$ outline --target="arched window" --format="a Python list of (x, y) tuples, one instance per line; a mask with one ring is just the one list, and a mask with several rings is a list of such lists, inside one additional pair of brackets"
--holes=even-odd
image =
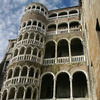
[(22, 26), (23, 29), (26, 25), (26, 22), (24, 22)]
[(35, 89), (33, 93), (33, 99), (37, 100), (37, 89)]
[(68, 24), (66, 23), (62, 23), (58, 25), (58, 29), (60, 30), (67, 29), (68, 28)]
[(36, 35), (36, 40), (40, 41), (39, 40), (39, 34)]
[(8, 79), (12, 77), (12, 72), (13, 72), (11, 68), (8, 73)]
[(54, 86), (53, 76), (51, 74), (47, 74), (43, 76), (42, 79), (41, 88), (41, 92), (40, 99), (49, 99), (53, 98), (53, 84)]
[(79, 22), (75, 21), (73, 22), (71, 22), (70, 25), (70, 29), (75, 28), (79, 28), (79, 24), (80, 26)]
[(41, 23), (39, 21), (38, 26), (41, 27)]
[(51, 15), (50, 13), (49, 18), (56, 17), (57, 17), (57, 14), (55, 13), (52, 14)]
[(38, 68), (35, 75), (35, 79), (36, 77), (38, 80), (39, 76), (39, 69)]
[(65, 57), (69, 56), (69, 51), (68, 44), (67, 40), (63, 39), (59, 41), (57, 47), (57, 57)]
[(75, 74), (74, 72), (73, 79), (73, 97), (76, 98), (87, 98), (88, 96), (87, 82), (85, 74), (82, 72), (76, 72)]
[(18, 41), (21, 41), (22, 39), (22, 35), (20, 35), (18, 39)]
[(77, 10), (72, 10), (68, 13), (70, 14), (74, 14), (78, 13)]
[(27, 26), (31, 25), (31, 21), (28, 21)]
[(41, 37), (41, 43), (43, 43), (43, 37)]
[(84, 55), (83, 46), (81, 40), (77, 38), (75, 38), (71, 40), (71, 55), (74, 56)]
[(28, 47), (26, 51), (26, 54), (31, 54), (31, 47)]
[(45, 27), (44, 24), (42, 28), (45, 30)]
[(30, 87), (28, 87), (26, 91), (25, 99), (26, 98), (27, 99), (31, 99), (32, 88)]
[(29, 38), (32, 39), (34, 39), (34, 33), (31, 33)]
[(67, 12), (61, 12), (57, 15), (60, 16), (67, 15)]
[(7, 96), (7, 90), (4, 90), (2, 97), (2, 100), (6, 100)]
[(56, 82), (56, 98), (70, 98), (70, 86), (69, 75), (67, 73), (63, 72), (59, 74), (58, 74)]
[(20, 72), (20, 67), (16, 67), (14, 73), (14, 77), (18, 77)]
[(10, 90), (8, 99), (14, 99), (15, 95), (15, 88), (13, 86)]
[(56, 25), (54, 24), (48, 26), (48, 31), (56, 31)]
[(14, 53), (14, 57), (18, 55), (18, 49), (16, 49)]
[(20, 54), (19, 52), (20, 55), (24, 54), (25, 50), (25, 47), (21, 47)]
[(21, 76), (27, 76), (27, 67), (25, 67), (27, 66), (23, 67), (21, 74)]
[(41, 50), (38, 55), (39, 58), (41, 58)]
[(29, 77), (34, 77), (34, 68), (32, 66), (29, 71)]
[(44, 12), (44, 10), (45, 9), (41, 8), (41, 11)]
[(29, 6), (28, 9), (29, 10), (32, 8)]
[(24, 39), (28, 39), (28, 33), (25, 33), (24, 38)]
[(37, 9), (40, 9), (40, 6), (37, 6)]
[(37, 21), (33, 21), (33, 25), (37, 25)]
[(34, 48), (33, 53), (33, 55), (37, 56), (37, 48)]
[(35, 9), (35, 5), (34, 6), (33, 4), (32, 9)]
[(19, 87), (17, 94), (17, 98), (18, 98), (22, 99), (24, 94), (24, 87)]
[(54, 58), (55, 56), (55, 42), (53, 41), (49, 41), (46, 45), (45, 54), (45, 58)]

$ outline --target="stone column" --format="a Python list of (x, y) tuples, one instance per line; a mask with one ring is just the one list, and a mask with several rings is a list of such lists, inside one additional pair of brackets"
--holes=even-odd
[(27, 73), (26, 82), (28, 81), (29, 73), (30, 70), (28, 69)]
[(70, 96), (71, 100), (73, 100), (73, 94), (72, 83), (72, 76), (70, 79)]
[(57, 63), (57, 43), (55, 43), (55, 63)]
[(58, 30), (58, 25), (56, 25), (56, 35)]
[(21, 70), (20, 68), (19, 76), (18, 83), (20, 80), (21, 74)]
[[(69, 22), (68, 24), (68, 33), (70, 33)], [(68, 14), (68, 16), (69, 16), (69, 15)]]
[(55, 94), (56, 88), (56, 78), (55, 77), (53, 78), (54, 82), (53, 93), (53, 100), (55, 100), (56, 92)]
[(69, 49), (69, 58), (71, 64), (71, 43), (69, 41), (68, 45)]
[(15, 90), (15, 93), (14, 100), (16, 100), (17, 94), (17, 90)]
[(25, 98), (26, 90), (24, 90), (23, 96), (23, 100), (25, 100)]

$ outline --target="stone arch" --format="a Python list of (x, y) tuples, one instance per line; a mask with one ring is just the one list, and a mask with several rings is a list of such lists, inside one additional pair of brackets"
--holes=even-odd
[(15, 87), (11, 87), (9, 91), (9, 94), (8, 99), (14, 99), (15, 95), (16, 89)]
[(60, 39), (57, 43), (57, 57), (65, 57), (69, 56), (69, 50), (68, 41), (65, 39)]
[(22, 86), (19, 86), (17, 93), (17, 97), (18, 99), (22, 99), (24, 95), (24, 90), (26, 89)]
[(36, 36), (36, 40), (40, 41), (39, 40), (40, 37), (38, 33)]
[(54, 80), (54, 76), (51, 72), (47, 72), (47, 73), (42, 74), (41, 78), (42, 80), (41, 87), (41, 91), (40, 98), (43, 99), (48, 99), (53, 98), (53, 88), (54, 82), (53, 78)]
[(76, 98), (87, 98), (88, 96), (88, 89), (86, 75), (84, 74), (85, 73), (81, 71), (77, 71), (73, 73), (73, 82), (72, 80), (73, 84), (73, 97)]
[(58, 13), (58, 16), (63, 16), (68, 14), (67, 11), (62, 11)]
[(35, 9), (36, 7), (36, 5), (32, 5), (32, 9)]
[(27, 23), (27, 26), (29, 26), (33, 23), (32, 22), (30, 19)]
[(40, 22), (38, 22), (38, 27), (41, 27), (42, 25), (42, 23)]
[(37, 20), (33, 20), (33, 24), (31, 24), (36, 26), (37, 24)]
[(23, 66), (21, 72), (21, 76), (27, 76), (28, 68), (28, 66)]
[(32, 93), (32, 86), (31, 88), (30, 86), (26, 88), (26, 92), (25, 99), (31, 99)]
[(66, 22), (62, 22), (58, 24), (58, 29), (61, 30), (69, 28), (68, 27), (68, 23)]
[(71, 55), (73, 56), (84, 55), (83, 45), (80, 39), (78, 38), (75, 38), (71, 39)]
[(28, 35), (30, 34), (26, 33), (25, 32), (23, 40), (24, 39), (28, 39)]
[(69, 73), (65, 71), (62, 71), (56, 74), (56, 98), (70, 98), (70, 78)]
[(23, 55), (25, 53), (26, 47), (22, 46), (19, 51), (19, 55)]
[(20, 66), (16, 66), (14, 70), (14, 77), (18, 77), (20, 72), (21, 68)]
[(74, 10), (71, 10), (70, 9), (69, 14), (77, 14), (78, 13), (78, 9), (72, 9)]
[(8, 79), (12, 78), (13, 71), (12, 67), (10, 70), (9, 68), (8, 75)]
[(56, 17), (57, 17), (57, 13), (51, 13), (50, 15), (49, 13), (49, 18)]
[(45, 58), (54, 58), (55, 56), (55, 42), (53, 41), (48, 41), (46, 44), (45, 54)]
[(29, 70), (29, 77), (34, 77), (34, 75), (35, 69), (32, 65)]
[(31, 32), (30, 35), (29, 39), (34, 39), (34, 32)]
[(49, 23), (47, 30), (50, 31), (56, 31), (56, 24), (55, 23), (51, 23), (50, 25)]
[(22, 28), (26, 27), (26, 22), (23, 22), (22, 27)]
[(8, 93), (6, 89), (3, 91), (2, 98), (2, 100), (6, 100)]
[(38, 49), (35, 47), (33, 50), (33, 55), (37, 56)]
[(18, 55), (18, 49), (15, 49), (14, 53), (14, 57)]
[(26, 54), (31, 54), (32, 50), (32, 48), (30, 46), (26, 48)]
[(18, 41), (21, 41), (22, 40), (22, 36), (21, 34), (18, 38)]
[(40, 70), (38, 68), (36, 69), (35, 78), (39, 79), (40, 74)]

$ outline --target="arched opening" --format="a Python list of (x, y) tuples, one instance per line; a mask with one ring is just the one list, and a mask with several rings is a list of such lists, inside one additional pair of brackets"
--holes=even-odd
[(60, 12), (58, 15), (58, 16), (62, 16), (67, 15), (67, 12)]
[(29, 77), (34, 77), (34, 68), (32, 66), (29, 71)]
[(18, 54), (23, 55), (25, 51), (25, 47), (21, 47), (20, 53)]
[(21, 76), (27, 76), (27, 67), (23, 67), (21, 74)]
[(33, 93), (33, 99), (37, 100), (37, 89), (35, 89)]
[(29, 39), (34, 39), (34, 33), (31, 33)]
[(37, 21), (33, 21), (33, 25), (37, 25)]
[(56, 17), (57, 17), (57, 14), (55, 13), (52, 14), (51, 15), (50, 13), (49, 18)]
[(17, 94), (17, 98), (21, 98), (19, 99), (23, 98), (24, 92), (24, 87), (19, 87)]
[(56, 31), (56, 25), (54, 24), (48, 26), (48, 31)]
[(45, 30), (45, 26), (43, 24), (42, 28)]
[(85, 74), (82, 72), (76, 72), (75, 74), (74, 72), (73, 79), (73, 97), (76, 98), (84, 98), (88, 97), (88, 91), (87, 86), (87, 82)]
[(31, 21), (28, 21), (27, 26), (30, 26), (31, 25)]
[(69, 75), (67, 73), (63, 72), (61, 73), (57, 76), (56, 85), (56, 98), (70, 98), (70, 86)]
[(32, 9), (35, 9), (35, 5), (34, 6), (33, 4)]
[(55, 56), (55, 42), (53, 41), (49, 41), (46, 45), (45, 54), (45, 58), (54, 58)]
[(53, 98), (53, 84), (54, 86), (53, 76), (51, 74), (47, 74), (43, 76), (41, 86), (41, 94), (40, 98), (43, 99), (49, 99)]
[(14, 53), (14, 57), (18, 55), (18, 49), (16, 49)]
[(41, 50), (38, 55), (39, 58), (41, 58)]
[(14, 87), (10, 89), (9, 95), (8, 99), (14, 99), (15, 95), (15, 88)]
[(20, 72), (20, 67), (16, 67), (15, 71), (14, 72), (14, 77), (18, 77)]
[(14, 42), (12, 42), (11, 47), (12, 49), (14, 46)]
[(45, 9), (41, 8), (41, 11), (44, 12), (44, 10)]
[(2, 97), (2, 100), (6, 100), (7, 96), (7, 90), (4, 90)]
[(22, 39), (22, 35), (20, 35), (18, 39), (18, 41), (21, 41)]
[(79, 28), (79, 24), (80, 26), (79, 22), (71, 22), (70, 25), (70, 29), (77, 28)]
[(12, 72), (13, 72), (11, 68), (8, 73), (8, 78), (9, 80), (12, 76)]
[(26, 51), (26, 54), (31, 54), (31, 47), (28, 47)]
[(39, 34), (36, 35), (36, 40), (40, 41), (39, 40)]
[(28, 39), (28, 33), (25, 33), (24, 38), (24, 39)]
[(67, 29), (68, 28), (68, 24), (66, 23), (62, 23), (58, 25), (58, 29), (60, 30)]
[(38, 26), (41, 27), (41, 23), (39, 21)]
[(63, 40), (65, 39), (61, 40), (58, 42), (57, 49), (57, 57), (65, 57), (69, 56), (69, 51), (68, 44), (67, 40)]
[(71, 55), (73, 56), (84, 55), (83, 48), (83, 46), (81, 40), (77, 38), (73, 39), (71, 41)]
[(26, 22), (24, 22), (22, 26), (23, 29), (26, 25)]
[(34, 48), (33, 53), (33, 55), (37, 56), (37, 48)]
[(42, 36), (40, 42), (43, 43), (43, 38)]
[(38, 80), (39, 76), (39, 69), (38, 68), (35, 75), (35, 79), (36, 77)]
[(32, 90), (31, 87), (28, 87), (26, 91), (25, 99), (26, 97), (26, 99), (30, 99), (31, 97)]
[(40, 9), (40, 6), (37, 6), (37, 9)]
[(29, 10), (32, 8), (29, 6), (28, 9)]
[(78, 13), (77, 10), (72, 10), (68, 13), (70, 14), (74, 14)]

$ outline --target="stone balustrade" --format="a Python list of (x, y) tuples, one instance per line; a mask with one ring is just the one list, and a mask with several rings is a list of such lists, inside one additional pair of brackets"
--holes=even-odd
[[(80, 55), (82, 56), (72, 56), (70, 60), (70, 57), (59, 57), (56, 59), (54, 58), (50, 58), (44, 59), (44, 65), (48, 65), (59, 64), (63, 64), (72, 63), (76, 63), (85, 62), (85, 55)], [(57, 60), (57, 63), (56, 61)]]
[(3, 88), (6, 87), (10, 86), (11, 85), (15, 85), (19, 83), (22, 84), (27, 84), (25, 83), (30, 84), (31, 84), (31, 83), (35, 85), (36, 84), (38, 83), (38, 79), (37, 79), (33, 77), (29, 77), (27, 78), (26, 76), (22, 76), (20, 77), (14, 77), (6, 80), (3, 84)]

